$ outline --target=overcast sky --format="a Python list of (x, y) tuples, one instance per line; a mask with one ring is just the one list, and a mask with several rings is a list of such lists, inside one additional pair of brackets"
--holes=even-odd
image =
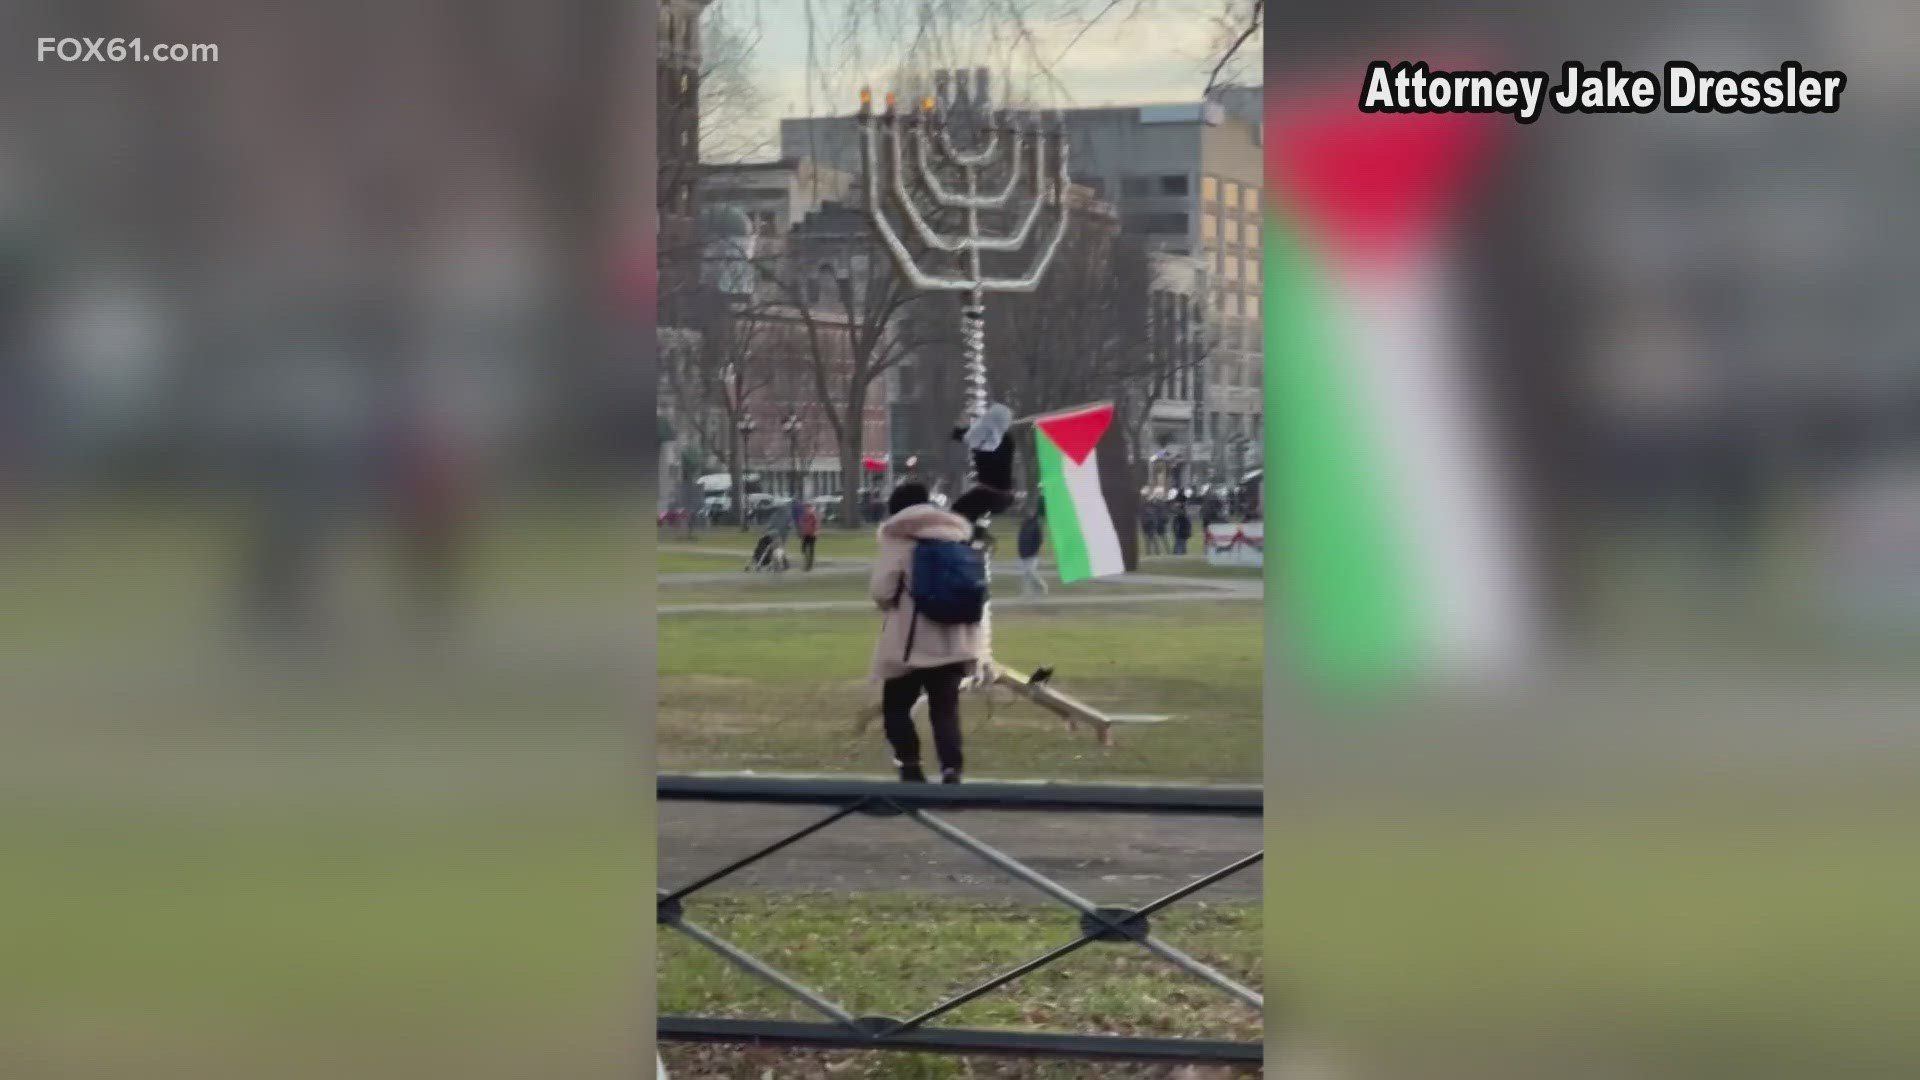
[[(927, 49), (912, 63), (920, 70), (959, 65), (991, 67), (997, 88), (1010, 76), (1025, 104), (1063, 107), (1196, 101), (1218, 55), (1222, 32), (1215, 19), (1228, 0), (1150, 0), (1143, 11), (1125, 20), (1113, 13), (1086, 30), (1089, 15), (1107, 6), (1102, 0), (1085, 0), (1081, 14), (1065, 11), (1082, 0), (1048, 0), (1064, 17), (1030, 24), (1032, 44), (1015, 41), (1003, 28), (997, 43), (984, 31), (951, 33), (938, 49)], [(760, 144), (774, 153), (780, 117), (814, 114), (853, 112), (861, 84), (872, 83), (877, 93), (893, 81), (889, 73), (904, 59), (905, 45), (891, 32), (871, 29), (851, 36), (831, 19), (844, 0), (813, 0), (815, 65), (809, 65), (807, 0), (718, 0), (707, 16), (743, 30), (754, 42), (748, 69), (763, 104), (754, 116), (712, 115), (702, 121), (723, 123), (727, 142)], [(1244, 79), (1259, 79), (1262, 39), (1257, 35), (1247, 43), (1234, 70)], [(1040, 73), (1043, 66), (1051, 68), (1051, 79)]]

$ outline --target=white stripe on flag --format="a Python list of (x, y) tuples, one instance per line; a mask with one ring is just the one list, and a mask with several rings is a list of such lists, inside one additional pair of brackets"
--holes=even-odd
[(1063, 474), (1088, 553), (1090, 573), (1095, 577), (1123, 573), (1125, 569), (1120, 543), (1102, 487), (1096, 449), (1089, 452), (1084, 460), (1077, 465), (1062, 454)]
[(1341, 282), (1344, 313), (1372, 424), (1383, 452), (1399, 538), (1414, 570), (1421, 633), (1435, 662), (1459, 674), (1497, 674), (1524, 658), (1530, 636), (1524, 576), (1512, 521), (1496, 470), (1495, 455), (1476, 423), (1475, 406), (1462, 382), (1445, 295), (1446, 278), (1435, 260), (1426, 257), (1389, 271), (1350, 276)]

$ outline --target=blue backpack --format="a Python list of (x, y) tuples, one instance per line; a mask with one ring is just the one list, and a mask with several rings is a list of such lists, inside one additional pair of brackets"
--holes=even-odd
[(985, 555), (965, 541), (921, 540), (916, 543), (911, 570), (911, 594), (918, 615), (937, 623), (956, 625), (976, 624), (982, 621), (988, 596)]

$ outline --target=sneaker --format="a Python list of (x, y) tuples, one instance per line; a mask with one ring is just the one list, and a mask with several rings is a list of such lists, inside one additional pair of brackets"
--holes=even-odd
[(921, 766), (917, 765), (901, 765), (899, 769), (899, 779), (903, 782), (912, 782), (923, 783), (928, 780)]
[(961, 771), (957, 768), (943, 768), (941, 774), (943, 784), (959, 784), (961, 781)]

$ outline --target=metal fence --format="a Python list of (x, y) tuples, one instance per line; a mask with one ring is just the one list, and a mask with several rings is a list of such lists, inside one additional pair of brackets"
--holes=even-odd
[[(1151, 919), (1166, 908), (1261, 862), (1258, 850), (1137, 908), (1099, 905), (961, 830), (933, 811), (987, 810), (1259, 817), (1263, 795), (1258, 787), (1181, 787), (995, 783), (947, 786), (850, 780), (743, 777), (660, 776), (657, 796), (662, 800), (830, 807), (831, 814), (675, 890), (660, 890), (656, 919), (820, 1013), (829, 1023), (668, 1015), (658, 1018), (658, 1036), (665, 1041), (768, 1044), (821, 1049), (899, 1050), (1215, 1064), (1258, 1064), (1263, 1056), (1259, 1042), (936, 1027), (933, 1020), (1095, 943), (1131, 943), (1152, 952), (1258, 1014), (1265, 1005), (1261, 994), (1153, 936)], [(907, 818), (1075, 911), (1079, 936), (1043, 955), (905, 1017), (856, 1016), (823, 995), (688, 919), (685, 902), (696, 893), (854, 814)]]

